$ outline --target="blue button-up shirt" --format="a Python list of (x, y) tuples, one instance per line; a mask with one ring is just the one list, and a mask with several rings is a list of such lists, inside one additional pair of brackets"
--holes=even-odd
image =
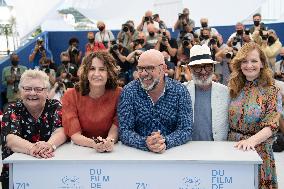
[(156, 103), (154, 104), (146, 91), (142, 88), (139, 80), (133, 81), (126, 86), (125, 86), (121, 96), (118, 108), (119, 128), (119, 136), (123, 144), (147, 151), (146, 138), (154, 131), (160, 130), (162, 134), (165, 138), (167, 149), (183, 144), (191, 139), (192, 127), (193, 119), (191, 98), (189, 93), (185, 86), (176, 81), (166, 77), (165, 80), (165, 91)]

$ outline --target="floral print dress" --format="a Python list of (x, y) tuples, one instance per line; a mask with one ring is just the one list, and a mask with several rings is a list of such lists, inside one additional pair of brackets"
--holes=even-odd
[[(279, 90), (276, 86), (269, 86), (265, 88), (258, 86), (258, 81), (256, 80), (254, 81), (246, 82), (244, 87), (238, 97), (232, 99), (230, 104), (229, 111), (229, 120), (230, 130), (228, 136), (228, 141), (238, 141), (246, 139), (255, 134), (261, 130), (266, 127), (270, 127), (274, 135), (277, 132), (279, 123), (280, 112), (282, 109), (282, 100), (280, 95)], [(256, 150), (260, 157), (262, 158), (263, 162), (259, 169), (259, 189), (273, 189), (277, 188), (277, 181), (275, 163), (272, 147), (273, 141), (273, 137), (267, 138), (267, 140), (256, 146)]]
[[(47, 100), (43, 111), (41, 115), (38, 119), (35, 119), (28, 111), (21, 100), (20, 100), (15, 103), (10, 104), (7, 110), (4, 114), (1, 125), (1, 130), (2, 152), (2, 160), (14, 153), (12, 150), (6, 146), (6, 138), (8, 134), (13, 134), (18, 136), (33, 143), (40, 141), (48, 141), (53, 132), (58, 128), (62, 126), (62, 121), (61, 116), (62, 118), (61, 107), (62, 107), (60, 102), (56, 100)], [(3, 164), (2, 173), (1, 175), (2, 179), (8, 178), (9, 174), (9, 169), (7, 164)]]

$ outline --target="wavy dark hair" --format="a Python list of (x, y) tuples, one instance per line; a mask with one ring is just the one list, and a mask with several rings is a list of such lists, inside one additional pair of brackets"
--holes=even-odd
[(254, 42), (248, 42), (250, 43), (245, 43), (238, 52), (235, 57), (231, 62), (232, 66), (232, 71), (228, 85), (230, 93), (231, 98), (236, 98), (240, 93), (242, 89), (245, 85), (246, 79), (245, 75), (242, 73), (241, 66), (242, 61), (247, 57), (248, 53), (254, 50), (257, 50), (261, 62), (263, 66), (264, 67), (260, 69), (260, 74), (258, 80), (258, 84), (262, 87), (267, 87), (273, 85), (274, 83), (273, 75), (271, 70), (269, 67), (266, 55), (258, 44)]
[(97, 52), (91, 53), (83, 58), (82, 63), (79, 69), (79, 82), (75, 85), (75, 89), (82, 95), (84, 96), (89, 94), (90, 90), (89, 82), (88, 77), (89, 70), (92, 64), (92, 59), (97, 58), (103, 62), (107, 69), (107, 80), (105, 88), (108, 89), (114, 89), (118, 87), (118, 82), (117, 84), (118, 77), (118, 73), (115, 59), (112, 56), (109, 52), (105, 51), (101, 51)]

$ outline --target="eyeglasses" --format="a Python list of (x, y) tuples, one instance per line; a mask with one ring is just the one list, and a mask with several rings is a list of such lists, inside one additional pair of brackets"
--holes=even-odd
[(147, 73), (149, 73), (153, 72), (155, 68), (161, 65), (162, 65), (164, 64), (160, 64), (156, 66), (151, 66), (153, 65), (149, 66), (138, 66), (136, 67), (138, 72), (141, 73), (142, 73), (144, 69)]
[(213, 70), (213, 65), (209, 64), (205, 64), (207, 65), (195, 66), (192, 67), (194, 72), (199, 73), (202, 71), (203, 68), (206, 72), (209, 72)]
[(33, 87), (23, 86), (22, 88), (25, 92), (29, 93), (32, 92), (33, 89), (35, 92), (36, 93), (40, 93), (44, 91), (44, 90), (48, 88), (37, 87)]

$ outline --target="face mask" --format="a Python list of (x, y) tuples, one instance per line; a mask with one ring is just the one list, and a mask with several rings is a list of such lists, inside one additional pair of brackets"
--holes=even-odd
[(244, 34), (243, 33), (243, 30), (237, 30), (237, 34), (240, 35)]
[(208, 27), (208, 24), (206, 22), (202, 22), (204, 23), (201, 23), (201, 25), (203, 28)]
[(268, 43), (271, 45), (275, 43), (275, 39), (271, 36), (269, 36), (268, 39)]
[(204, 35), (203, 37), (205, 40), (209, 39), (209, 36), (208, 35)]
[(259, 26), (260, 22), (261, 21), (254, 21), (254, 25), (257, 26)]
[(101, 31), (103, 31), (105, 27), (104, 26), (100, 26), (98, 29)]
[(62, 61), (63, 66), (64, 65), (66, 65), (70, 62), (68, 61)]
[(152, 38), (155, 34), (154, 32), (149, 32), (149, 34)]
[(15, 60), (11, 61), (11, 63), (13, 66), (17, 66), (19, 62), (20, 61), (16, 61)]
[(137, 40), (139, 44), (143, 45), (144, 43), (144, 39), (139, 39)]
[(94, 38), (90, 39), (89, 38), (89, 43), (94, 43)]

